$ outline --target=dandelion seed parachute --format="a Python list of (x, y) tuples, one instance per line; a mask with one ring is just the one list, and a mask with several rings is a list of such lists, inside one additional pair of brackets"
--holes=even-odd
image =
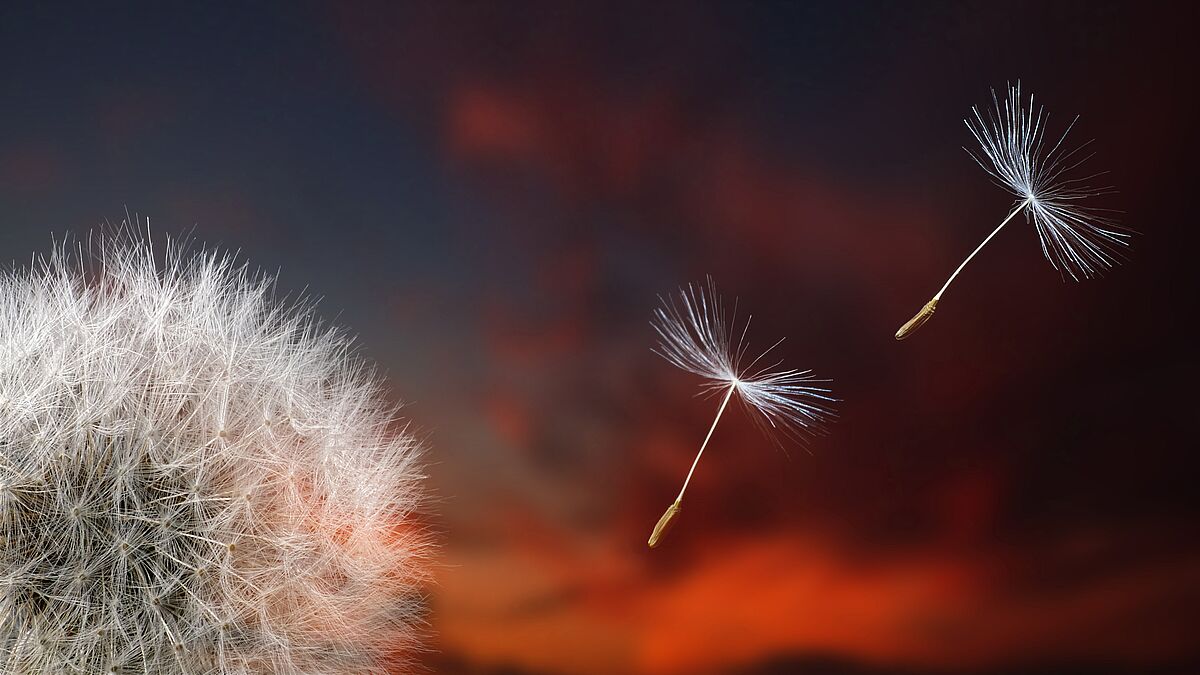
[(307, 304), (277, 302), (271, 280), (216, 252), (187, 253), (185, 245), (168, 242), (159, 265), (148, 236), (122, 230), (71, 250), (65, 244), (30, 267), (0, 274), (0, 671), (7, 673), (384, 673), (395, 654), (418, 647), (427, 544), (413, 514), (422, 501), (419, 443), (400, 428), (373, 371), (352, 353), (346, 334), (320, 326)]
[(1101, 210), (1081, 205), (1083, 199), (1113, 192), (1111, 188), (1091, 188), (1085, 183), (1096, 176), (1070, 177), (1091, 155), (1080, 155), (1087, 143), (1068, 151), (1063, 144), (1075, 121), (1071, 122), (1053, 145), (1048, 147), (1044, 137), (1048, 116), (1040, 105), (1036, 109), (1032, 94), (1025, 105), (1019, 83), (1009, 87), (1003, 103), (992, 91), (993, 106), (985, 113), (975, 106), (964, 122), (980, 148), (968, 153), (999, 185), (1017, 197), (1012, 211), (957, 268), (934, 297), (896, 332), (896, 340), (905, 339), (931, 318), (943, 294), (969, 261), (1015, 216), (1022, 213), (1037, 231), (1043, 254), (1053, 267), (1076, 281), (1097, 276), (1101, 271), (1119, 263), (1131, 232), (1118, 225)]
[(748, 318), (738, 334), (736, 314), (727, 321), (724, 306), (710, 278), (706, 288), (691, 284), (681, 289), (677, 298), (662, 299), (662, 306), (655, 310), (652, 324), (660, 338), (656, 353), (677, 367), (704, 378), (703, 391), (723, 395), (718, 411), (694, 461), (677, 498), (656, 524), (648, 542), (651, 548), (656, 547), (681, 511), (681, 501), (701, 456), (728, 404), (735, 394), (753, 421), (776, 443), (779, 436), (801, 441), (805, 435), (822, 431), (824, 422), (833, 416), (831, 404), (836, 401), (809, 370), (780, 369), (780, 362), (763, 363), (763, 359), (780, 344), (782, 340), (746, 363)]

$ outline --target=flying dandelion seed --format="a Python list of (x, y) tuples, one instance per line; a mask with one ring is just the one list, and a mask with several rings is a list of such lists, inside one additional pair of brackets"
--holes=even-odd
[(161, 266), (147, 236), (126, 231), (71, 254), (65, 244), (30, 267), (0, 273), (0, 671), (7, 673), (170, 673), (224, 675), (384, 672), (399, 652), (417, 647), (428, 544), (413, 516), (422, 500), (419, 445), (409, 433), (393, 428), (395, 408), (383, 400), (382, 384), (353, 352), (350, 337), (317, 324), (309, 305), (276, 302), (272, 278), (253, 274), (229, 256), (203, 251), (186, 256), (183, 244), (168, 242)]
[(754, 422), (775, 442), (778, 435), (798, 440), (808, 433), (819, 431), (823, 422), (832, 416), (830, 390), (813, 384), (825, 381), (813, 379), (809, 370), (779, 369), (779, 362), (760, 364), (764, 357), (782, 343), (782, 339), (743, 366), (748, 346), (745, 338), (749, 327), (749, 317), (742, 327), (740, 335), (736, 335), (736, 309), (728, 324), (722, 302), (710, 278), (707, 289), (692, 285), (680, 289), (679, 298), (662, 299), (662, 307), (656, 309), (652, 323), (661, 340), (655, 352), (677, 367), (705, 378), (703, 392), (723, 396), (716, 416), (693, 462), (677, 498), (656, 524), (647, 544), (652, 548), (656, 547), (680, 512), (682, 499), (698, 463), (718, 423), (735, 393)]
[(1032, 222), (1038, 234), (1043, 254), (1053, 267), (1076, 281), (1097, 276), (1101, 271), (1118, 263), (1131, 233), (1104, 215), (1105, 211), (1080, 205), (1082, 199), (1113, 192), (1112, 188), (1092, 188), (1084, 184), (1098, 174), (1074, 178), (1069, 176), (1092, 155), (1080, 156), (1088, 142), (1067, 152), (1063, 143), (1078, 117), (1073, 120), (1054, 145), (1047, 150), (1044, 135), (1048, 116), (1040, 105), (1035, 108), (1033, 95), (1023, 104), (1019, 81), (1015, 87), (1010, 86), (1003, 104), (992, 91), (993, 107), (984, 114), (976, 106), (964, 122), (980, 146), (980, 153), (966, 151), (997, 183), (1016, 197), (1014, 208), (971, 254), (966, 257), (933, 298), (895, 333), (896, 340), (905, 339), (931, 318), (942, 295), (970, 260), (1017, 214), (1024, 213), (1027, 222)]

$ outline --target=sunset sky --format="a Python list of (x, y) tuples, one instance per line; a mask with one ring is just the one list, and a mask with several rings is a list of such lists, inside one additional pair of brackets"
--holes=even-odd
[[(1195, 305), (1196, 8), (1152, 3), (1060, 2), (954, 3), (316, 3), (302, 3), (0, 7), (0, 261), (25, 261), (59, 237), (137, 214), (161, 234), (188, 234), (278, 273), (283, 290), (321, 296), (320, 313), (359, 334), (364, 355), (380, 363), (406, 416), (429, 445), (430, 524), (443, 546), (430, 603), (431, 651), (419, 658), (435, 673), (579, 673), (1088, 674), (1200, 672), (1200, 496), (1197, 489)], [(903, 343), (892, 336), (1013, 205), (961, 148), (973, 143), (962, 117), (1017, 79), (1048, 111), (1055, 136), (1079, 115), (1069, 138), (1096, 152), (1086, 166), (1118, 192), (1094, 200), (1137, 232), (1126, 264), (1083, 284), (1064, 280), (1043, 258), (1033, 226), (1014, 221), (966, 268), (923, 331)], [(750, 346), (764, 349), (786, 335), (778, 357), (832, 381), (839, 414), (826, 435), (778, 449), (737, 409), (726, 414), (692, 480), (684, 514), (660, 549), (646, 549), (649, 530), (676, 494), (719, 401), (698, 396), (700, 381), (651, 353), (658, 296), (709, 276), (754, 319)]]

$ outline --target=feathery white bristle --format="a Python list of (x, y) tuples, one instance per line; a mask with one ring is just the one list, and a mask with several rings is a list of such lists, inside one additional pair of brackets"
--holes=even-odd
[(706, 287), (690, 284), (681, 289), (677, 297), (662, 298), (662, 306), (655, 310), (652, 323), (661, 340), (655, 352), (675, 366), (705, 378), (705, 391), (716, 392), (732, 387), (755, 422), (774, 440), (774, 431), (799, 441), (805, 433), (821, 432), (823, 423), (834, 415), (830, 404), (836, 401), (829, 389), (815, 384), (825, 381), (815, 379), (809, 370), (779, 369), (780, 362), (760, 363), (782, 340), (743, 365), (748, 347), (746, 337), (750, 321), (748, 317), (738, 334), (736, 313), (727, 321), (724, 305), (710, 278)]
[(1019, 83), (1009, 87), (1002, 103), (993, 89), (993, 107), (985, 112), (976, 107), (964, 122), (980, 146), (981, 154), (967, 150), (974, 160), (1002, 186), (1013, 194), (1037, 230), (1044, 256), (1056, 268), (1076, 280), (1092, 277), (1118, 263), (1121, 249), (1128, 245), (1129, 231), (1120, 227), (1100, 210), (1080, 205), (1083, 199), (1111, 192), (1111, 188), (1091, 188), (1084, 183), (1096, 175), (1071, 178), (1071, 173), (1091, 157), (1079, 155), (1085, 144), (1068, 151), (1063, 144), (1075, 121), (1071, 123), (1053, 146), (1046, 150), (1044, 134), (1048, 116), (1040, 105), (1035, 108), (1033, 96), (1023, 103)]
[(427, 543), (412, 518), (422, 500), (419, 444), (407, 433), (393, 428), (395, 413), (372, 370), (352, 353), (347, 335), (318, 325), (309, 305), (277, 303), (272, 278), (253, 274), (230, 256), (201, 251), (186, 256), (183, 244), (169, 242), (157, 263), (148, 236), (125, 231), (70, 250), (65, 244), (31, 267), (0, 274), (0, 671), (7, 673), (84, 673), (289, 674), (382, 672), (391, 654), (418, 646)]

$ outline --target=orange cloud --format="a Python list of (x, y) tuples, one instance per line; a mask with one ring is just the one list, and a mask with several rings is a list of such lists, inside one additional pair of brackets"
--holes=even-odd
[(1132, 625), (1125, 619), (1132, 615), (1159, 616), (1180, 589), (1200, 597), (1200, 566), (1175, 563), (1117, 571), (1100, 581), (1043, 593), (1012, 582), (1005, 569), (1028, 565), (1006, 553), (913, 552), (874, 559), (848, 550), (821, 536), (778, 533), (759, 538), (739, 538), (708, 545), (700, 556), (674, 566), (669, 574), (655, 573), (640, 549), (626, 557), (578, 555), (573, 568), (519, 553), (470, 558), (445, 576), (439, 609), (449, 619), (441, 625), (443, 647), (468, 656), (477, 666), (508, 666), (539, 672), (574, 673), (630, 672), (660, 674), (720, 672), (749, 667), (779, 655), (833, 655), (866, 666), (972, 672), (982, 668), (1017, 667), (1040, 658), (1144, 664), (1188, 653), (1190, 641), (1184, 628), (1161, 620)]

